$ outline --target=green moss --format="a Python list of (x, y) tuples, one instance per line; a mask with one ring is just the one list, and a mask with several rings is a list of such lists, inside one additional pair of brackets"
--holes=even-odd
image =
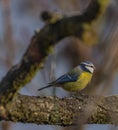
[(90, 121), (94, 122), (96, 125), (96, 123), (99, 124), (107, 124), (107, 121), (109, 124), (110, 120), (109, 122), (110, 118), (108, 115), (108, 112), (104, 110), (104, 111), (100, 108), (96, 114), (95, 114), (90, 118), (94, 119)]
[(87, 23), (87, 22), (82, 24), (83, 30), (84, 30), (82, 36), (82, 40), (86, 43), (88, 44), (86, 45), (92, 45), (96, 43), (97, 43), (98, 39), (97, 28), (99, 26), (99, 22), (105, 11), (105, 10), (109, 3), (109, 0), (98, 0), (99, 8), (100, 6), (99, 14), (97, 14), (98, 16), (92, 21)]

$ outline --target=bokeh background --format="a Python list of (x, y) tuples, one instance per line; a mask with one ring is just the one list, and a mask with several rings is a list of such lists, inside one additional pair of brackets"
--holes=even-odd
[[(34, 79), (20, 90), (20, 93), (28, 95), (52, 95), (55, 93), (59, 97), (68, 96), (70, 94), (60, 88), (54, 90), (53, 88), (48, 89), (38, 92), (37, 89), (43, 86), (47, 85), (47, 83), (55, 79), (63, 74), (67, 72), (78, 64), (82, 61), (86, 60), (90, 60), (94, 63), (96, 67), (96, 71), (91, 84), (83, 91), (90, 94), (109, 95), (118, 94), (118, 88), (117, 86), (118, 82), (118, 74), (117, 70), (118, 62), (118, 10), (117, 6), (118, 4), (118, 0), (111, 0), (109, 4), (104, 13), (92, 28), (92, 36), (88, 33), (89, 40), (83, 41), (77, 38), (73, 37), (69, 37), (64, 39), (57, 44), (54, 49), (53, 53), (49, 55), (44, 65), (44, 68), (38, 72)], [(61, 14), (69, 17), (75, 15), (82, 14), (86, 9), (90, 1), (91, 0), (30, 0), (0, 0), (0, 78), (2, 78), (11, 67), (19, 62), (25, 52), (36, 29), (40, 29), (46, 24), (41, 20), (40, 16), (41, 12), (46, 10), (48, 11), (57, 12)], [(45, 130), (45, 129), (50, 130), (55, 129), (53, 130), (67, 129), (62, 127), (54, 126), (43, 126), (32, 124), (28, 124), (8, 122), (2, 121), (0, 124), (0, 130), (24, 130), (26, 129), (33, 130), (31, 129), (38, 130), (40, 129)], [(85, 125), (83, 129), (86, 130), (102, 129), (103, 130), (117, 130), (118, 127), (110, 125)]]

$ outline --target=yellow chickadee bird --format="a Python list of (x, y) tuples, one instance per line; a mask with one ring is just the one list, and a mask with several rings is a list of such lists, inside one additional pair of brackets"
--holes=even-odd
[(53, 87), (51, 86), (59, 87), (63, 88), (63, 89), (71, 92), (75, 91), (79, 91), (85, 88), (89, 82), (90, 82), (95, 68), (93, 64), (94, 63), (89, 62), (91, 61), (85, 61), (87, 62), (82, 62), (76, 67), (69, 72), (63, 75), (56, 80), (52, 82), (51, 82), (46, 86), (42, 88), (38, 89), (38, 91), (42, 90), (46, 88)]

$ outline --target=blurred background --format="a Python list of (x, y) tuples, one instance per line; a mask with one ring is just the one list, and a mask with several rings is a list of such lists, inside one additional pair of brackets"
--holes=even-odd
[[(58, 43), (55, 47), (53, 54), (49, 55), (42, 70), (40, 70), (32, 81), (23, 88), (21, 89), (20, 93), (28, 95), (53, 95), (54, 93), (59, 97), (64, 97), (69, 95), (69, 93), (59, 88), (55, 90), (52, 88), (46, 89), (40, 92), (37, 91), (37, 89), (43, 86), (47, 85), (47, 83), (57, 78), (63, 74), (67, 72), (77, 65), (82, 61), (89, 60), (95, 64), (96, 68), (91, 84), (90, 83), (84, 91), (84, 93), (103, 95), (112, 95), (118, 93), (118, 86), (117, 88), (118, 80), (118, 71), (117, 73), (118, 65), (118, 30), (118, 7), (117, 9), (118, 0), (111, 0), (109, 4), (104, 13), (102, 13), (99, 19), (95, 21), (90, 32), (87, 32), (85, 36), (85, 40), (81, 40), (77, 38), (73, 37), (69, 37), (64, 39)], [(25, 52), (36, 29), (40, 29), (46, 24), (40, 19), (40, 14), (45, 10), (59, 13), (66, 16), (71, 16), (81, 14), (85, 11), (90, 1), (91, 0), (68, 0), (68, 2), (65, 0), (4, 0), (0, 0), (0, 78), (2, 78), (10, 68), (21, 60), (22, 56)], [(23, 130), (27, 129), (32, 130), (46, 130), (54, 130), (67, 129), (62, 127), (54, 126), (43, 126), (32, 124), (14, 123), (2, 121), (0, 124), (0, 130)], [(86, 130), (92, 130), (96, 129), (109, 130), (114, 130), (118, 129), (117, 127), (110, 125), (86, 125), (81, 129)]]

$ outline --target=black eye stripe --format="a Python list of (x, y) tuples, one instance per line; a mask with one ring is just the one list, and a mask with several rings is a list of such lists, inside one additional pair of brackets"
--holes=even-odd
[(87, 65), (85, 66), (93, 68), (92, 64), (91, 66), (89, 65)]
[[(94, 65), (83, 63), (84, 66), (87, 67), (94, 68)], [(83, 64), (81, 64), (81, 65), (82, 65)]]

